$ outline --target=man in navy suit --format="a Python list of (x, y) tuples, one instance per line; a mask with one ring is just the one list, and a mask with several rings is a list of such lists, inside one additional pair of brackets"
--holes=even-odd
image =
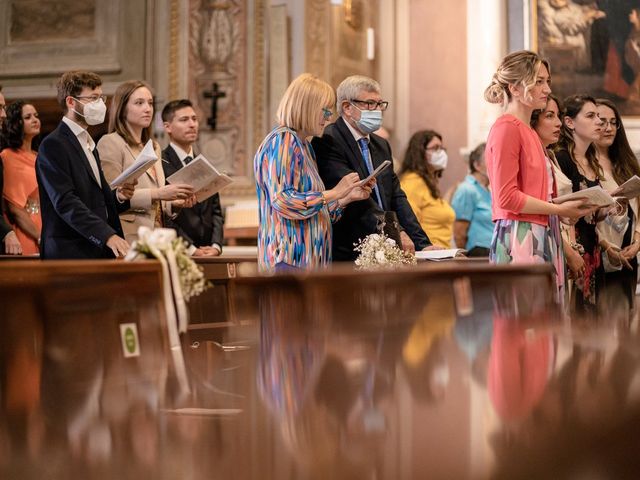
[(41, 142), (36, 163), (36, 172), (40, 195), (42, 223), (40, 251), (42, 259), (94, 259), (123, 257), (130, 247), (124, 239), (118, 213), (129, 209), (129, 200), (133, 194), (134, 184), (125, 185), (113, 191), (104, 177), (95, 143), (87, 131), (88, 125), (97, 125), (103, 122), (106, 111), (105, 98), (102, 92), (102, 81), (98, 75), (90, 72), (75, 71), (63, 74), (57, 83), (58, 101), (65, 114), (59, 126)]
[[(222, 253), (223, 233), (223, 218), (219, 195), (216, 194), (188, 208), (181, 209), (176, 217), (167, 221), (167, 226), (174, 228), (178, 234), (195, 247), (194, 255), (218, 256)], [(198, 137), (199, 121), (191, 102), (187, 99), (170, 101), (163, 109), (162, 116), (165, 130), (170, 139), (170, 144), (162, 153), (162, 165), (166, 178), (182, 168), (195, 158), (193, 146)]]
[[(313, 138), (312, 145), (316, 155), (319, 171), (326, 188), (331, 189), (348, 173), (356, 172), (364, 179), (385, 160), (392, 160), (391, 148), (387, 141), (372, 133), (382, 127), (382, 114), (389, 104), (382, 100), (379, 83), (370, 78), (358, 75), (346, 78), (337, 88), (337, 105), (339, 117), (336, 122), (326, 127), (322, 136)], [(348, 205), (339, 221), (333, 225), (333, 261), (354, 261), (357, 257), (353, 244), (371, 234), (377, 232), (380, 219), (387, 212), (394, 212), (399, 224), (401, 246), (404, 250), (411, 251), (438, 248), (432, 246), (428, 237), (421, 227), (392, 168), (388, 167), (377, 178), (377, 183), (368, 199), (354, 202)]]
[[(3, 183), (3, 168), (2, 161), (0, 161), (0, 241), (0, 253), (15, 255), (18, 255), (22, 253), (21, 245), (17, 237), (10, 224), (8, 224), (4, 218), (3, 211), (3, 201), (2, 197)], [(4, 96), (2, 93), (2, 88), (0, 85), (0, 129), (6, 118), (6, 105)], [(4, 146), (0, 140), (0, 152)]]

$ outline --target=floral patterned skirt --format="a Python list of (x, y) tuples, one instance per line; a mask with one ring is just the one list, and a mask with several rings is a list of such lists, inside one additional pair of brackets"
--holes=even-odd
[(490, 251), (490, 262), (495, 263), (536, 264), (549, 263), (553, 265), (556, 288), (556, 301), (560, 304), (564, 303), (565, 285), (565, 264), (559, 220), (556, 215), (549, 215), (549, 227), (524, 221), (501, 219), (495, 222), (494, 231)]

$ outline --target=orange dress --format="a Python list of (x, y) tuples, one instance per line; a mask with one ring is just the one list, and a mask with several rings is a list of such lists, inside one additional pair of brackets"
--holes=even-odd
[[(33, 223), (41, 230), (42, 224), (40, 210), (40, 201), (35, 169), (36, 153), (32, 151), (16, 150), (6, 148), (0, 154), (3, 163), (4, 177), (4, 183), (3, 196), (6, 201), (28, 212)], [(24, 255), (39, 254), (39, 249), (37, 242), (28, 235), (14, 223), (7, 219), (11, 223), (21, 245)]]

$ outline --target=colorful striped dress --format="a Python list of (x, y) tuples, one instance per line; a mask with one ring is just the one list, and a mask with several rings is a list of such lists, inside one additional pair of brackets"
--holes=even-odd
[(277, 127), (268, 135), (260, 146), (254, 158), (254, 170), (259, 208), (258, 253), (258, 265), (261, 270), (273, 272), (278, 264), (285, 264), (300, 268), (315, 268), (325, 266), (331, 259), (332, 222), (339, 220), (343, 210), (335, 200), (325, 205), (321, 194), (325, 187), (319, 175), (315, 158), (311, 145), (304, 139), (299, 138), (295, 131), (285, 127)]

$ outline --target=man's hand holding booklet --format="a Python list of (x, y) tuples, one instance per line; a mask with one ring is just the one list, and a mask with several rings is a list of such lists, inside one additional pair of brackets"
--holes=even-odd
[(167, 178), (167, 182), (174, 184), (186, 184), (190, 185), (194, 188), (197, 202), (202, 202), (233, 182), (231, 178), (225, 174), (220, 172), (202, 155), (198, 155), (193, 161)]

